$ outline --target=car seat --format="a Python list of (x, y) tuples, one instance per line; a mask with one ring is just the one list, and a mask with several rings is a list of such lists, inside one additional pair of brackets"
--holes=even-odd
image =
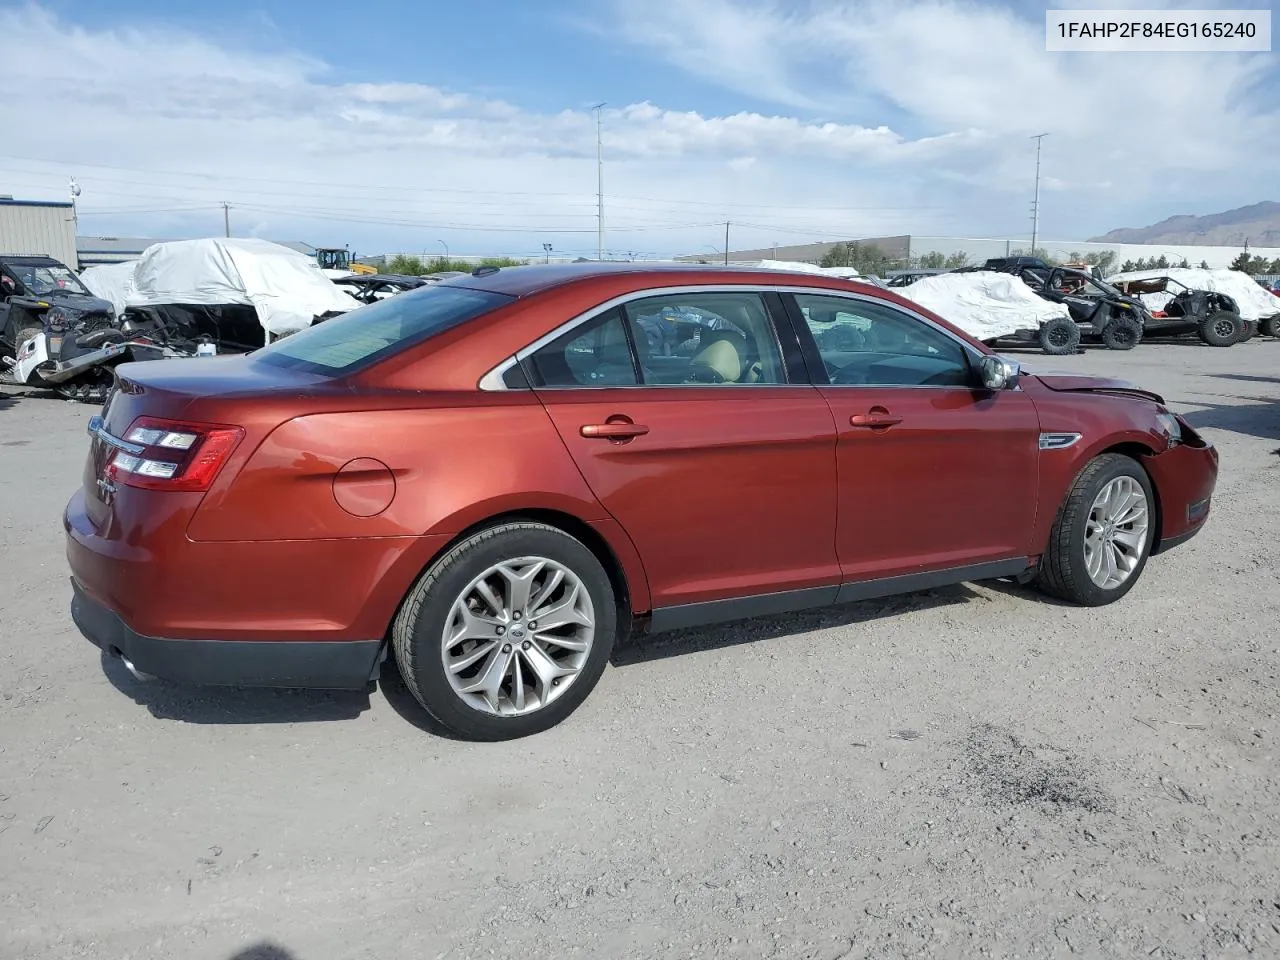
[(762, 379), (761, 363), (757, 360), (751, 361), (747, 339), (739, 334), (722, 331), (711, 331), (703, 335), (700, 349), (689, 363), (689, 382), (734, 383), (755, 383)]

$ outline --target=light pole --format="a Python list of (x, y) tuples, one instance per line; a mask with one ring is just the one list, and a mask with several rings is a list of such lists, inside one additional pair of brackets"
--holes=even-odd
[(549, 258), (553, 247), (550, 242), (542, 242), (542, 248), (544, 251), (544, 262), (549, 264)]
[(1034, 197), (1032, 211), (1033, 228), (1030, 255), (1035, 257), (1038, 237), (1039, 202), (1040, 168), (1040, 161), (1042, 140), (1048, 133), (1031, 136), (1037, 142), (1036, 157), (1036, 167)]
[(448, 245), (442, 240), (438, 239), (437, 242), (444, 248), (445, 261), (449, 261), (450, 257)]
[(600, 102), (591, 108), (596, 113), (597, 141), (597, 217), (598, 221), (597, 238), (597, 260), (603, 260), (604, 244), (604, 219), (603, 186), (602, 139), (602, 108), (606, 102)]

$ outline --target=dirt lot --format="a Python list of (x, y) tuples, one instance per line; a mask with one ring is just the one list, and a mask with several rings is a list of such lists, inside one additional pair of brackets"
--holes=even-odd
[(1122, 376), (1159, 390), (1222, 448), (1223, 472), (1205, 533), (1153, 563), (1125, 601), (1096, 611), (1060, 606), (1013, 587), (974, 585), (665, 637), (623, 649), (586, 705), (562, 727), (528, 741), (478, 746), (432, 736), (396, 677), (371, 696), (203, 690), (134, 682), (117, 662), (104, 662), (70, 624), (59, 512), (81, 473), (89, 408), (7, 388), (0, 396), (0, 542), (5, 560), (0, 700), (0, 956), (310, 960), (410, 957), (834, 957), (977, 956), (1227, 957), (1280, 955), (1280, 691), (1280, 591), (1280, 341), (1257, 340), (1227, 350), (1172, 344), (1054, 359), (1026, 353), (1025, 362)]

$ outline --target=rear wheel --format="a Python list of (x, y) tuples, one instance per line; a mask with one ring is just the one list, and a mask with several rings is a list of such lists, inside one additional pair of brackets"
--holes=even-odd
[(1225, 347), (1233, 345), (1241, 334), (1242, 321), (1238, 315), (1225, 311), (1219, 311), (1207, 316), (1199, 322), (1198, 333), (1203, 342), (1213, 347)]
[(1039, 338), (1042, 349), (1047, 355), (1066, 355), (1078, 352), (1081, 339), (1080, 327), (1070, 318), (1056, 318), (1041, 325)]
[(424, 573), (406, 600), (392, 628), (392, 645), (404, 679), (416, 699), (438, 722), (463, 739), (489, 741), (506, 740), (544, 731), (568, 717), (585, 699), (601, 677), (616, 637), (617, 604), (609, 577), (597, 557), (579, 541), (557, 528), (529, 521), (498, 525), (469, 537), (440, 558)]
[(1280, 315), (1276, 315), (1261, 319), (1259, 322), (1259, 332), (1267, 337), (1280, 338)]
[(1135, 318), (1124, 316), (1117, 316), (1104, 329), (1101, 335), (1102, 342), (1108, 349), (1117, 350), (1131, 350), (1141, 341), (1143, 333), (1143, 324)]
[(1245, 320), (1241, 319), (1241, 331), (1236, 342), (1247, 342), (1257, 335), (1258, 331), (1258, 325), (1256, 320)]
[(1120, 454), (1104, 454), (1091, 461), (1078, 475), (1057, 515), (1035, 583), (1045, 592), (1070, 602), (1087, 606), (1102, 606), (1123, 597), (1135, 584), (1144, 568), (1152, 547), (1154, 498), (1148, 476), (1138, 461)]

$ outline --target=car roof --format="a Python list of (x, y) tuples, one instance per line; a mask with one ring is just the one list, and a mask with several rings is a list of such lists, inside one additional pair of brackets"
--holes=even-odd
[(846, 279), (799, 271), (753, 267), (673, 262), (590, 261), (578, 263), (540, 264), (501, 268), (479, 268), (473, 273), (441, 281), (440, 285), (461, 286), (516, 297), (526, 296), (559, 286), (602, 277), (647, 276), (658, 282), (669, 280), (686, 283), (711, 283), (730, 275), (740, 282), (752, 282), (838, 288), (844, 284), (857, 285), (857, 278)]

